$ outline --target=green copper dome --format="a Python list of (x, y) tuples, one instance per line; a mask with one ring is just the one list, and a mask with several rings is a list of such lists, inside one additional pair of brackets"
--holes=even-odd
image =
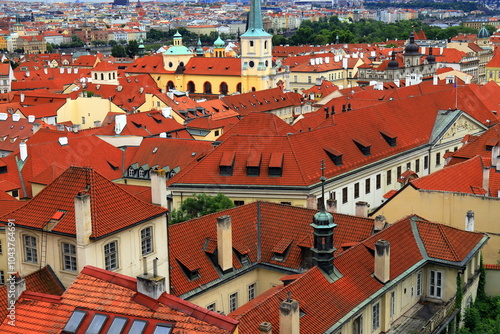
[(485, 27), (485, 23), (484, 22), (482, 27), (478, 33), (477, 37), (480, 38), (489, 38), (490, 36), (490, 35), (488, 31)]
[(225, 46), (225, 44), (220, 37), (220, 34), (214, 43), (214, 47), (216, 47), (221, 48)]

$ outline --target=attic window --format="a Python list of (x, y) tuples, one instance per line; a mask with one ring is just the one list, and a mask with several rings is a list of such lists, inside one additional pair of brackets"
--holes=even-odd
[(212, 68), (214, 67), (210, 66), (209, 65), (208, 70), (212, 70)]
[(283, 166), (283, 162), (284, 154), (281, 152), (272, 152), (271, 155), (269, 163), (269, 176), (272, 177), (280, 177), (282, 176)]
[(292, 242), (292, 239), (281, 239), (274, 247), (272, 250), (273, 254), (272, 260), (282, 262), (284, 262), (290, 250)]
[(119, 166), (115, 163), (114, 163), (107, 161), (108, 165), (114, 170), (115, 170), (115, 171), (119, 169)]
[(189, 266), (184, 265), (181, 261), (177, 260), (178, 263), (184, 273), (189, 280), (192, 281), (197, 279), (200, 278), (199, 269), (200, 268), (187, 267)]
[(365, 141), (358, 138), (354, 138), (353, 140), (356, 145), (361, 152), (366, 156), (370, 156), (371, 155), (370, 151), (371, 145)]
[(387, 143), (392, 147), (396, 146), (397, 144), (396, 142), (397, 136), (394, 135), (386, 131), (380, 131), (380, 133)]
[(326, 147), (328, 148), (324, 148), (324, 150), (335, 165), (338, 166), (343, 165), (343, 163), (342, 158), (343, 154), (336, 150), (330, 147)]
[(250, 155), (247, 161), (247, 167), (246, 165), (247, 171), (247, 176), (259, 176), (260, 174), (260, 167), (262, 154), (260, 153), (255, 153)]
[(233, 152), (224, 152), (221, 158), (219, 165), (220, 176), (232, 176), (235, 157), (235, 153)]

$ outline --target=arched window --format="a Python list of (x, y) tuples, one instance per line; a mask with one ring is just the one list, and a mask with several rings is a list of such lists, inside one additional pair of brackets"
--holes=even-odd
[(264, 49), (267, 49), (268, 41), (265, 41), (264, 45)]
[(241, 83), (238, 83), (236, 86), (236, 91), (240, 93), (241, 93), (241, 85), (242, 87)]
[(251, 88), (252, 91), (256, 91), (256, 88), (254, 87)]
[(195, 86), (194, 82), (190, 81), (189, 81), (187, 85), (188, 91), (191, 93), (195, 93)]
[(104, 73), (101, 73), (101, 80), (104, 80)]
[(167, 86), (167, 90), (170, 90), (175, 88), (174, 83), (172, 81), (168, 81)]
[(98, 74), (96, 73), (94, 73), (94, 79), (97, 80), (98, 80)]
[(212, 87), (210, 82), (205, 82), (204, 85), (204, 93), (207, 94), (212, 94)]
[(108, 75), (108, 79), (111, 80), (112, 78), (112, 76), (110, 72)]
[(220, 85), (220, 93), (224, 95), (227, 95), (228, 91), (228, 87), (227, 83), (223, 82)]

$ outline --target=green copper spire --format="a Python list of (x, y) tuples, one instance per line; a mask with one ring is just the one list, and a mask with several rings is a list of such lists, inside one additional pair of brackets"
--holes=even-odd
[(260, 0), (251, 0), (250, 11), (248, 16), (247, 25), (247, 31), (241, 36), (271, 36), (263, 29), (262, 12), (261, 7)]
[(203, 47), (202, 49), (202, 44), (200, 38), (198, 38), (198, 40), (196, 50), (196, 55), (199, 56), (203, 56), (204, 54)]

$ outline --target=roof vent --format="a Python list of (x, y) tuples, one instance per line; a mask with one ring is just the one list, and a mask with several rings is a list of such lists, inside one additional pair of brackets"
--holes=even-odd
[(59, 143), (61, 146), (65, 146), (68, 145), (68, 138), (66, 137), (59, 137), (58, 139)]

